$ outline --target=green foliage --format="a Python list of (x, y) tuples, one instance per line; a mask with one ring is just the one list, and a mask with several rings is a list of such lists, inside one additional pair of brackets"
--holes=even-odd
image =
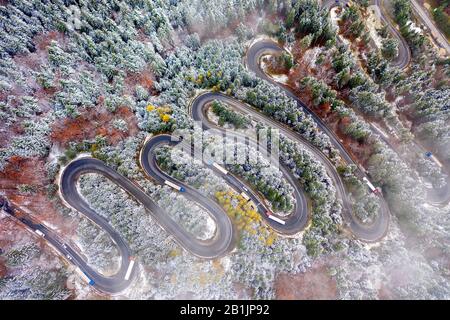
[(421, 49), (425, 43), (425, 36), (419, 33), (414, 30), (409, 26), (408, 22), (411, 21), (411, 17), (412, 13), (411, 4), (409, 0), (393, 0), (394, 9), (394, 13), (395, 19), (399, 26), (400, 26), (400, 30), (402, 35), (408, 42), (414, 51)]
[(103, 147), (107, 146), (107, 141), (106, 137), (102, 136), (96, 136), (96, 138), (92, 140), (84, 140), (80, 142), (70, 142), (68, 147), (62, 156), (60, 156), (58, 160), (60, 164), (64, 164), (63, 165), (72, 160), (80, 153), (87, 152), (91, 153), (93, 157), (101, 158), (101, 153), (99, 153), (99, 149), (103, 148)]
[(335, 38), (335, 35), (330, 20), (328, 11), (321, 8), (318, 2), (314, 0), (298, 0), (288, 14), (285, 24), (286, 28), (289, 29), (295, 25), (297, 33), (303, 36), (311, 35), (312, 39), (312, 43), (316, 44), (323, 43)]
[(28, 184), (21, 184), (17, 186), (18, 191), (21, 193), (29, 194), (33, 194), (37, 192), (37, 186)]
[[(392, 83), (395, 74), (389, 66), (388, 62), (382, 55), (375, 52), (373, 52), (368, 55), (367, 67), (370, 74), (372, 78), (375, 82), (383, 85), (388, 86)], [(386, 42), (383, 42), (383, 46), (384, 44)]]
[(391, 38), (387, 38), (389, 39), (383, 39), (382, 42), (382, 46), (381, 51), (383, 55), (386, 59), (391, 60), (397, 56), (398, 52), (398, 40)]
[(402, 27), (406, 24), (409, 19), (410, 21), (411, 13), (411, 5), (409, 0), (394, 0), (393, 2), (394, 8), (394, 12), (395, 18), (398, 24)]
[(13, 249), (7, 252), (6, 257), (6, 262), (8, 266), (14, 267), (23, 266), (32, 259), (38, 255), (40, 251), (37, 245), (33, 243), (30, 243), (15, 249)]
[(450, 89), (447, 88), (443, 88), (438, 90), (430, 89), (421, 94), (418, 99), (413, 105), (414, 117), (419, 120), (419, 124), (417, 128), (417, 133), (419, 137), (431, 144), (437, 145), (444, 158), (450, 159), (450, 138), (449, 134), (450, 130), (450, 108), (449, 104), (450, 98)]
[(438, 7), (434, 9), (433, 8), (432, 14), (434, 19), (441, 30), (443, 31), (447, 38), (450, 38), (450, 18), (448, 14), (444, 11), (445, 7), (449, 5), (449, 1), (443, 1), (443, 3)]
[(249, 122), (247, 118), (227, 108), (224, 104), (219, 101), (215, 100), (212, 104), (212, 110), (219, 118), (219, 125), (223, 126), (226, 123), (230, 123), (234, 125), (237, 129), (245, 128), (248, 126)]
[(342, 19), (346, 27), (344, 34), (349, 35), (355, 38), (360, 37), (365, 29), (364, 22), (359, 11), (359, 7), (355, 5), (351, 5), (351, 6), (346, 8), (342, 16)]
[(31, 300), (58, 300), (67, 299), (70, 295), (70, 291), (66, 289), (65, 284), (67, 277), (65, 270), (61, 269), (45, 269), (41, 267), (30, 267), (23, 271), (19, 271), (16, 275), (7, 277), (0, 279), (0, 299)]
[(290, 70), (293, 66), (293, 59), (291, 55), (285, 52), (283, 52), (278, 58), (279, 61), (278, 61), (280, 65), (282, 65), (286, 70)]
[[(370, 131), (367, 126), (367, 124), (357, 117), (353, 110), (345, 106), (345, 103), (337, 98), (337, 93), (328, 86), (324, 81), (311, 77), (306, 77), (301, 81), (302, 87), (310, 89), (313, 100), (313, 104), (317, 106), (328, 103), (331, 107), (332, 111), (337, 113), (338, 117), (344, 118), (348, 117), (352, 120), (344, 126), (344, 133), (357, 140), (362, 142), (365, 139), (370, 135)], [(340, 71), (345, 73), (345, 70)], [(338, 81), (342, 81), (340, 78)]]
[(377, 215), (380, 209), (379, 198), (378, 200), (377, 196), (371, 193), (362, 198), (358, 199), (353, 205), (353, 214), (360, 220), (364, 223), (372, 222)]
[(353, 1), (361, 6), (361, 7), (366, 8), (369, 6), (370, 2), (369, 0), (355, 0)]

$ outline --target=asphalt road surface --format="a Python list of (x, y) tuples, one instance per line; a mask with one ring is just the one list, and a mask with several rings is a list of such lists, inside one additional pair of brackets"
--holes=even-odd
[[(73, 264), (81, 269), (89, 278), (95, 282), (94, 286), (99, 290), (113, 294), (122, 291), (128, 286), (136, 271), (136, 268), (133, 269), (128, 280), (124, 279), (129, 266), (131, 257), (129, 247), (112, 227), (101, 217), (94, 212), (89, 208), (84, 208), (82, 212), (86, 214), (109, 234), (117, 246), (121, 254), (121, 263), (119, 271), (113, 276), (107, 277), (100, 274), (90, 267), (81, 255), (67, 243), (65, 243), (52, 231), (42, 224), (34, 222), (32, 219), (21, 213), (19, 208), (17, 208), (11, 204), (4, 198), (0, 198), (0, 209), (3, 205), (3, 210), (7, 213), (16, 218), (32, 230), (41, 232), (43, 238), (57, 251)], [(83, 200), (79, 205), (80, 208), (86, 206)]]
[[(398, 54), (396, 58), (391, 62), (391, 65), (402, 69), (406, 68), (409, 64), (411, 59), (411, 52), (409, 47), (405, 39), (401, 35), (388, 15), (387, 15), (383, 6), (382, 0), (372, 0), (373, 4), (377, 7), (377, 13), (383, 24), (387, 26), (389, 31), (398, 41)], [(322, 7), (330, 9), (336, 6), (344, 6), (350, 1), (346, 0), (323, 0), (322, 3)]]
[[(343, 201), (343, 215), (350, 229), (355, 236), (360, 239), (369, 242), (375, 242), (381, 239), (386, 233), (388, 229), (390, 217), (389, 209), (384, 199), (380, 198), (380, 211), (373, 223), (369, 225), (361, 223), (352, 213), (352, 203), (348, 198), (344, 185), (340, 176), (335, 167), (323, 152), (314, 146), (300, 135), (284, 125), (264, 115), (257, 110), (246, 105), (240, 104), (235, 104), (235, 106), (241, 106), (240, 111), (242, 112), (248, 110), (255, 118), (272, 127), (277, 128), (287, 137), (302, 144), (306, 149), (316, 156), (317, 159), (323, 163), (336, 188), (338, 196)], [(339, 139), (325, 123), (316, 115), (287, 87), (277, 82), (268, 76), (260, 67), (260, 61), (262, 56), (269, 54), (280, 53), (283, 49), (278, 44), (270, 40), (260, 40), (251, 45), (247, 52), (246, 59), (247, 68), (255, 73), (258, 77), (278, 86), (290, 97), (296, 101), (298, 105), (306, 114), (310, 115), (324, 133), (328, 135), (332, 144), (339, 152), (343, 160), (349, 164), (354, 164), (357, 168), (356, 175), (360, 178), (367, 177), (365, 173), (349, 154)]]
[[(107, 232), (120, 251), (121, 261), (119, 270), (114, 276), (105, 277), (91, 268), (79, 253), (45, 226), (32, 220), (24, 215), (4, 198), (0, 196), (0, 207), (7, 213), (15, 217), (46, 240), (50, 245), (95, 282), (94, 286), (99, 290), (110, 293), (118, 293), (127, 288), (136, 274), (136, 267), (130, 271), (130, 264), (133, 258), (129, 246), (112, 227), (108, 220), (96, 213), (78, 192), (77, 183), (80, 176), (87, 173), (101, 174), (123, 189), (144, 206), (161, 227), (165, 230), (185, 249), (198, 257), (210, 259), (223, 256), (235, 247), (236, 234), (231, 221), (224, 211), (214, 200), (164, 173), (157, 165), (154, 151), (158, 147), (165, 144), (173, 146), (178, 145), (179, 141), (173, 141), (170, 135), (158, 135), (146, 141), (140, 155), (141, 165), (148, 176), (161, 185), (167, 180), (184, 188), (183, 196), (196, 203), (207, 211), (216, 224), (216, 232), (210, 240), (199, 240), (171, 219), (165, 211), (161, 208), (133, 182), (105, 165), (102, 161), (91, 158), (81, 158), (71, 162), (64, 170), (61, 176), (60, 190), (63, 198), (67, 203)], [(386, 234), (389, 223), (389, 210), (384, 200), (380, 199), (382, 210), (371, 225), (362, 224), (351, 212), (351, 203), (348, 198), (342, 181), (334, 166), (323, 152), (312, 145), (300, 135), (284, 125), (268, 117), (255, 108), (220, 93), (206, 93), (199, 96), (193, 101), (191, 108), (193, 119), (202, 122), (203, 129), (214, 129), (223, 133), (223, 129), (210, 122), (205, 114), (208, 104), (215, 100), (220, 100), (240, 112), (248, 115), (270, 127), (279, 129), (282, 134), (290, 139), (299, 143), (323, 163), (337, 190), (337, 194), (342, 200), (344, 207), (343, 212), (350, 229), (357, 238), (370, 242), (378, 241)], [(280, 163), (280, 168), (285, 178), (294, 188), (295, 205), (292, 213), (286, 217), (280, 217), (286, 224), (280, 224), (268, 218), (269, 209), (260, 195), (231, 173), (225, 174), (206, 161), (205, 164), (237, 191), (246, 193), (255, 204), (257, 209), (267, 224), (281, 234), (292, 235), (304, 229), (308, 221), (308, 207), (306, 198), (298, 181), (289, 169)], [(330, 137), (331, 142), (346, 163), (357, 165), (359, 177), (367, 177), (364, 172), (345, 149), (336, 135), (311, 111), (289, 89), (270, 78), (260, 69), (260, 58), (265, 54), (283, 51), (275, 42), (264, 40), (255, 43), (249, 48), (246, 58), (248, 68), (261, 78), (281, 87), (287, 95), (294, 99), (301, 108), (315, 120), (319, 128)], [(408, 45), (384, 12), (381, 0), (374, 0), (375, 5), (380, 8), (380, 16), (391, 32), (399, 41), (399, 54), (393, 65), (403, 69), (409, 64), (411, 55)], [(448, 183), (444, 188), (433, 192), (431, 196), (438, 202), (449, 198), (450, 190)], [(428, 18), (423, 16), (413, 3), (414, 8), (430, 29), (435, 28)], [(257, 147), (256, 141), (249, 137), (242, 137), (248, 146)], [(338, 3), (330, 0), (323, 2), (323, 6), (330, 8)], [(340, 1), (342, 5), (348, 1)], [(236, 138), (241, 134), (236, 132)]]
[(449, 55), (450, 53), (450, 45), (446, 37), (439, 28), (437, 28), (435, 24), (433, 19), (424, 7), (415, 0), (411, 0), (412, 8), (417, 14), (422, 21), (428, 28), (439, 47), (444, 48)]
[(70, 206), (81, 213), (105, 231), (111, 238), (119, 250), (121, 258), (121, 264), (118, 272), (112, 276), (107, 277), (95, 271), (69, 243), (65, 243), (53, 232), (43, 225), (35, 222), (22, 213), (18, 215), (19, 209), (14, 207), (4, 198), (0, 198), (0, 206), (7, 213), (15, 217), (35, 232), (39, 230), (45, 240), (67, 260), (82, 270), (93, 283), (98, 290), (112, 294), (120, 292), (128, 287), (136, 272), (136, 266), (132, 269), (127, 280), (125, 276), (129, 270), (132, 257), (130, 248), (121, 236), (116, 232), (107, 219), (99, 215), (94, 211), (80, 194), (77, 185), (80, 176), (89, 173), (101, 174), (119, 186), (144, 206), (161, 227), (165, 230), (184, 248), (191, 253), (201, 258), (212, 259), (226, 254), (234, 248), (236, 239), (231, 221), (221, 207), (214, 201), (202, 195), (196, 190), (176, 180), (162, 172), (156, 164), (153, 151), (156, 147), (165, 144), (173, 144), (169, 135), (160, 135), (147, 140), (141, 152), (141, 162), (146, 173), (159, 183), (163, 184), (165, 180), (169, 180), (185, 188), (184, 196), (196, 202), (208, 212), (216, 223), (216, 230), (214, 235), (211, 239), (205, 240), (198, 239), (179, 225), (161, 208), (133, 182), (107, 166), (100, 160), (92, 158), (80, 158), (73, 161), (63, 170), (60, 181), (60, 191), (63, 198)]
[[(407, 42), (397, 29), (395, 24), (387, 13), (384, 4), (384, 0), (374, 0), (371, 2), (375, 5), (377, 13), (383, 24), (387, 26), (390, 33), (398, 40), (399, 46), (398, 56), (392, 61), (391, 65), (403, 69), (407, 67), (411, 60), (411, 51)], [(443, 206), (450, 202), (450, 171), (448, 167), (444, 165), (443, 168), (444, 173), (447, 174), (446, 184), (442, 188), (437, 188), (426, 186), (427, 194), (427, 202), (433, 205)], [(440, 31), (436, 27), (430, 19), (429, 15), (423, 9), (416, 1), (412, 1), (412, 7), (432, 32), (434, 37), (440, 44), (440, 46), (446, 49), (449, 54), (450, 52), (450, 47), (447, 41)], [(344, 6), (350, 1), (346, 0), (326, 0), (322, 2), (322, 6), (329, 9), (339, 5)], [(415, 152), (417, 152), (423, 156), (428, 151), (415, 141), (413, 141)], [(380, 138), (382, 139), (395, 151), (396, 149), (387, 138), (385, 138), (381, 133)], [(376, 128), (371, 125), (371, 128), (375, 133), (379, 133), (377, 128)], [(433, 157), (433, 161), (438, 162)]]
[(384, 25), (386, 25), (391, 34), (398, 40), (398, 54), (396, 58), (392, 61), (391, 65), (402, 69), (406, 68), (409, 64), (411, 60), (411, 51), (406, 41), (400, 33), (400, 31), (396, 28), (394, 23), (386, 12), (383, 4), (384, 0), (374, 0), (374, 5), (379, 8), (380, 18)]
[[(229, 185), (239, 192), (245, 192), (256, 205), (258, 211), (267, 224), (269, 225), (277, 232), (284, 235), (293, 235), (301, 231), (306, 227), (308, 220), (308, 205), (306, 197), (298, 180), (288, 168), (280, 162), (279, 168), (287, 182), (293, 187), (293, 195), (295, 199), (295, 204), (291, 214), (281, 217), (274, 214), (278, 218), (284, 221), (283, 225), (269, 218), (268, 213), (273, 214), (258, 194), (249, 186), (229, 172), (225, 175), (205, 160), (205, 165), (214, 171), (220, 176), (226, 180)], [(202, 130), (216, 130), (216, 133), (220, 134), (224, 137), (226, 134), (226, 139), (232, 139), (236, 138), (256, 150), (258, 149), (267, 160), (270, 161), (271, 154), (266, 147), (260, 144), (252, 137), (243, 133), (227, 131), (211, 122), (205, 114), (209, 106), (214, 100), (218, 100), (230, 106), (237, 107), (242, 106), (238, 109), (246, 108), (240, 102), (228, 96), (218, 93), (209, 92), (200, 95), (195, 98), (191, 105), (191, 114), (194, 120), (202, 123)], [(274, 163), (279, 162), (279, 159), (274, 159)]]

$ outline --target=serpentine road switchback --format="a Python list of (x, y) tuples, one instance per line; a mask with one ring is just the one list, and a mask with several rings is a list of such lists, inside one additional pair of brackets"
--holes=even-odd
[[(71, 243), (65, 242), (52, 230), (28, 217), (21, 209), (12, 204), (5, 198), (0, 196), (0, 209), (19, 220), (39, 236), (46, 240), (49, 245), (76, 267), (81, 276), (98, 290), (113, 294), (121, 292), (129, 286), (137, 274), (136, 261), (128, 244), (112, 226), (108, 219), (95, 212), (81, 195), (78, 189), (79, 176), (90, 173), (100, 174), (124, 190), (144, 207), (160, 226), (183, 248), (194, 255), (206, 259), (214, 259), (225, 255), (235, 249), (237, 234), (231, 220), (221, 206), (211, 197), (175, 179), (161, 170), (157, 163), (155, 150), (161, 146), (181, 147), (192, 153), (192, 147), (189, 142), (166, 134), (153, 136), (145, 141), (139, 156), (140, 163), (146, 175), (160, 185), (170, 185), (186, 197), (208, 212), (216, 226), (214, 234), (210, 239), (200, 240), (177, 223), (149, 196), (135, 183), (117, 172), (98, 159), (84, 157), (73, 160), (65, 167), (60, 176), (60, 195), (68, 205), (82, 214), (108, 233), (120, 252), (121, 262), (119, 270), (113, 276), (104, 276), (93, 269), (88, 263), (85, 258)], [(244, 114), (270, 128), (278, 129), (280, 134), (299, 144), (325, 166), (327, 173), (336, 189), (337, 196), (343, 206), (342, 213), (348, 227), (355, 237), (367, 242), (377, 242), (387, 233), (390, 217), (389, 209), (382, 196), (379, 197), (380, 205), (380, 212), (371, 224), (364, 224), (353, 215), (352, 204), (347, 194), (341, 177), (325, 153), (289, 127), (275, 120), (253, 107), (225, 94), (213, 92), (206, 92), (195, 97), (189, 106), (193, 120), (202, 122), (202, 130), (214, 129), (215, 133), (227, 138), (237, 139), (250, 147), (259, 150), (261, 155), (269, 158), (273, 156), (251, 136), (237, 131), (230, 133), (208, 119), (207, 111), (213, 101), (218, 100), (240, 113)], [(240, 193), (245, 193), (265, 222), (278, 233), (287, 236), (295, 235), (306, 228), (309, 220), (308, 200), (303, 191), (299, 181), (288, 167), (281, 163), (279, 168), (284, 178), (292, 187), (295, 201), (293, 210), (289, 215), (282, 217), (272, 213), (263, 197), (239, 178), (214, 162), (204, 158), (203, 165), (222, 178), (231, 187)], [(357, 178), (368, 178), (364, 169), (360, 167), (344, 147), (334, 132), (292, 92), (290, 88), (274, 80), (261, 69), (261, 58), (267, 54), (281, 53), (284, 49), (270, 39), (255, 41), (248, 49), (246, 55), (246, 65), (256, 76), (281, 88), (287, 96), (293, 99), (301, 109), (315, 121), (319, 129), (328, 136), (332, 145), (339, 153), (343, 162), (355, 165)], [(406, 42), (385, 14), (381, 0), (374, 0), (378, 13), (393, 35), (399, 39), (399, 54), (391, 64), (400, 68), (407, 68), (412, 55)], [(448, 183), (445, 188), (435, 190), (429, 196), (436, 202), (448, 201), (450, 190)], [(324, 0), (322, 6), (329, 9), (337, 5), (346, 5), (348, 1)]]
[[(374, 0), (370, 2), (374, 5), (376, 13), (381, 20), (382, 23), (387, 26), (389, 31), (398, 41), (398, 53), (394, 60), (390, 62), (392, 66), (397, 67), (401, 69), (405, 69), (409, 64), (411, 60), (411, 52), (409, 47), (405, 39), (401, 35), (393, 23), (391, 18), (387, 15), (383, 4), (383, 0)], [(349, 0), (322, 0), (322, 7), (330, 10), (337, 6), (344, 6), (350, 2)]]
[[(344, 185), (340, 176), (334, 166), (323, 152), (306, 140), (299, 134), (286, 127), (286, 126), (263, 115), (255, 110), (253, 110), (252, 115), (271, 126), (279, 129), (281, 133), (285, 135), (289, 138), (300, 143), (309, 151), (315, 155), (317, 159), (323, 163), (337, 190), (338, 196), (342, 199), (344, 207), (343, 213), (353, 234), (358, 238), (370, 242), (379, 241), (386, 233), (388, 228), (390, 215), (388, 207), (384, 200), (380, 198), (381, 209), (374, 222), (369, 225), (361, 224), (352, 213), (352, 205), (347, 196)], [(258, 77), (278, 86), (285, 92), (287, 96), (291, 97), (304, 112), (312, 117), (320, 129), (329, 137), (332, 144), (339, 152), (342, 158), (346, 163), (355, 165), (357, 169), (357, 174), (361, 179), (364, 177), (368, 178), (365, 173), (360, 167), (352, 158), (341, 143), (339, 139), (318, 116), (314, 113), (286, 86), (277, 82), (270, 77), (261, 69), (260, 64), (261, 59), (264, 55), (278, 53), (284, 50), (279, 45), (271, 40), (261, 40), (256, 42), (247, 50), (246, 59), (247, 68), (254, 72)]]
[[(395, 23), (386, 11), (384, 0), (372, 0), (371, 3), (377, 15), (385, 26), (386, 25), (389, 31), (398, 41), (399, 46), (397, 56), (390, 64), (401, 69), (406, 69), (409, 65), (411, 61), (411, 51), (408, 43), (397, 28)], [(434, 155), (432, 159), (443, 171), (447, 176), (445, 184), (441, 187), (426, 186), (427, 196), (426, 194), (427, 203), (432, 205), (443, 206), (447, 205), (450, 201), (450, 165), (447, 163), (442, 164)], [(443, 37), (428, 17), (424, 17), (423, 10), (416, 1), (412, 1), (412, 6), (429, 28), (435, 31), (435, 39), (439, 41), (439, 36)], [(385, 133), (381, 131), (376, 125), (370, 122), (370, 129), (375, 133), (379, 135), (381, 139), (391, 147), (401, 158), (401, 154), (397, 152), (396, 147), (387, 138)], [(322, 7), (330, 10), (337, 6), (346, 6), (350, 1), (348, 0), (322, 0)], [(413, 152), (424, 155), (427, 151), (417, 141), (413, 140), (411, 148)], [(446, 48), (447, 52), (450, 52), (447, 40), (440, 42), (441, 47)]]
[[(80, 253), (45, 226), (28, 218), (5, 199), (0, 197), (0, 206), (4, 211), (17, 218), (40, 236), (47, 240), (49, 244), (69, 261), (76, 266), (82, 275), (99, 290), (113, 294), (125, 290), (130, 284), (137, 272), (131, 250), (126, 242), (105, 218), (96, 213), (79, 193), (77, 182), (82, 174), (95, 173), (102, 175), (119, 186), (145, 207), (161, 227), (166, 231), (187, 251), (201, 258), (211, 259), (225, 255), (235, 247), (236, 235), (231, 220), (217, 202), (193, 188), (173, 178), (162, 171), (157, 164), (154, 151), (158, 146), (165, 145), (175, 146), (180, 143), (168, 135), (156, 135), (145, 142), (140, 154), (141, 165), (146, 174), (159, 184), (163, 184), (168, 181), (179, 187), (186, 198), (193, 201), (206, 210), (216, 224), (215, 235), (209, 240), (200, 240), (185, 230), (168, 216), (165, 210), (161, 208), (133, 182), (107, 166), (102, 161), (92, 158), (80, 158), (73, 161), (64, 169), (60, 177), (60, 193), (67, 204), (87, 217), (109, 234), (120, 251), (121, 263), (119, 270), (115, 275), (107, 277), (102, 275), (91, 268)], [(325, 166), (327, 172), (336, 188), (338, 197), (342, 200), (344, 217), (352, 233), (359, 239), (370, 242), (378, 241), (386, 234), (389, 223), (389, 209), (384, 201), (380, 196), (381, 210), (374, 222), (369, 225), (362, 224), (352, 213), (352, 204), (348, 198), (341, 178), (333, 165), (324, 153), (312, 145), (300, 135), (284, 125), (274, 120), (252, 107), (224, 94), (208, 92), (197, 96), (191, 103), (192, 118), (202, 122), (203, 129), (215, 129), (223, 133), (223, 129), (210, 122), (205, 115), (206, 110), (212, 101), (219, 100), (240, 112), (248, 115), (267, 126), (278, 129), (282, 135), (300, 144)], [(222, 177), (231, 187), (240, 192), (245, 191), (266, 223), (279, 233), (285, 235), (293, 235), (303, 230), (307, 225), (309, 216), (308, 211), (308, 202), (298, 181), (287, 167), (281, 164), (280, 169), (285, 179), (293, 187), (295, 204), (291, 214), (285, 217), (277, 217), (281, 223), (269, 218), (272, 214), (261, 196), (239, 179), (230, 173), (224, 173), (208, 162), (203, 162), (206, 166)], [(329, 136), (332, 143), (346, 163), (355, 163), (332, 131), (287, 88), (274, 81), (261, 70), (259, 62), (261, 57), (265, 54), (282, 50), (278, 45), (270, 41), (264, 40), (255, 43), (248, 49), (246, 57), (247, 67), (259, 77), (281, 87), (289, 97), (293, 98), (303, 110), (317, 122), (319, 128)], [(245, 143), (256, 148), (256, 141), (249, 137), (245, 137)], [(358, 169), (357, 175), (361, 178), (366, 176), (363, 170)], [(234, 133), (239, 138), (240, 132)]]

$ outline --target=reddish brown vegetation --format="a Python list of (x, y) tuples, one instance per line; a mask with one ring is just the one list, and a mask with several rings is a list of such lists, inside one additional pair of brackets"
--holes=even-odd
[(436, 70), (434, 74), (434, 81), (433, 85), (435, 86), (439, 84), (440, 85), (450, 85), (450, 79), (447, 74), (446, 67), (445, 69), (444, 65), (437, 65), (436, 68)]
[(323, 265), (319, 266), (316, 266), (301, 274), (293, 275), (282, 274), (277, 277), (275, 285), (276, 298), (282, 300), (298, 300), (296, 299), (309, 300), (316, 299), (329, 300), (337, 298), (337, 290), (336, 281), (328, 275), (327, 267)]
[(18, 156), (14, 156), (9, 159), (8, 164), (4, 170), (0, 172), (0, 183), (3, 189), (7, 189), (11, 188), (15, 189), (15, 186), (19, 184), (29, 184), (39, 186), (43, 186), (47, 180), (44, 166), (44, 162), (42, 159), (34, 158), (22, 158)]
[(382, 284), (381, 284), (380, 288), (378, 291), (378, 299), (383, 300), (391, 300), (396, 299), (394, 294), (386, 285)]
[[(135, 116), (129, 108), (123, 106), (119, 108), (113, 113), (102, 107), (100, 107), (89, 109), (76, 118), (72, 119), (70, 118), (56, 122), (53, 126), (51, 136), (52, 141), (66, 147), (70, 141), (79, 141), (92, 139), (99, 135), (106, 137), (109, 143), (113, 145), (131, 135), (135, 135), (139, 130), (137, 126), (137, 122)], [(128, 132), (122, 132), (114, 128), (113, 129), (112, 121), (119, 118), (124, 119), (128, 125)], [(100, 98), (100, 103), (103, 101)]]
[(268, 70), (270, 74), (277, 75), (287, 74), (289, 71), (280, 59), (281, 55), (279, 54), (280, 55), (275, 55), (268, 57), (264, 57), (263, 60), (267, 65), (267, 70)]
[(134, 92), (136, 85), (139, 85), (150, 91), (151, 96), (152, 95), (156, 95), (157, 93), (153, 85), (154, 83), (155, 78), (153, 72), (148, 68), (141, 72), (137, 74), (138, 73), (128, 73), (124, 81), (125, 87), (125, 92), (130, 93)]
[[(64, 218), (56, 207), (60, 200), (50, 200), (47, 194), (46, 186), (53, 181), (48, 181), (45, 166), (46, 159), (34, 158), (23, 158), (15, 156), (10, 159), (4, 170), (0, 172), (0, 181), (1, 191), (9, 200), (12, 204), (23, 210), (22, 214), (31, 215), (38, 223), (43, 221), (59, 227), (58, 231), (69, 237), (75, 232), (76, 226), (71, 218)], [(85, 111), (78, 118), (61, 120), (53, 124), (51, 138), (53, 143), (66, 147), (69, 141), (81, 141), (85, 139), (91, 139), (98, 135), (105, 136), (110, 144), (115, 144), (130, 135), (134, 135), (138, 132), (137, 121), (132, 111), (125, 106), (119, 107), (113, 114), (104, 107), (104, 99), (100, 98), (96, 107)], [(46, 66), (48, 59), (48, 47), (53, 39), (63, 46), (65, 39), (63, 34), (58, 32), (50, 32), (35, 36), (34, 41), (36, 49), (33, 53), (25, 55), (17, 55), (13, 58), (18, 68), (28, 79), (26, 86), (34, 90), (33, 96), (37, 99), (42, 112), (36, 115), (36, 119), (43, 116), (50, 108), (51, 97), (59, 90), (59, 71), (55, 73), (55, 86), (47, 89), (42, 88), (36, 81), (30, 71), (37, 71)], [(0, 132), (0, 139), (2, 147), (7, 145), (13, 137), (23, 134), (22, 119), (18, 118), (16, 122)], [(130, 86), (137, 83), (150, 90), (153, 86), (153, 75), (147, 70), (138, 75), (129, 75), (125, 83)], [(11, 90), (0, 95), (0, 99), (5, 101), (8, 96), (18, 97), (11, 103), (20, 105), (20, 97), (26, 94), (25, 90), (16, 84)], [(22, 224), (9, 219), (3, 219), (0, 225), (4, 227), (5, 222), (12, 221), (8, 232), (13, 234), (25, 228)], [(122, 132), (114, 128), (112, 122), (116, 119), (124, 119), (128, 126), (128, 132)], [(31, 185), (36, 190), (26, 194), (19, 191), (17, 187), (22, 184)], [(0, 248), (4, 248), (7, 242), (18, 240), (10, 238), (0, 238)], [(80, 68), (87, 67), (81, 64)]]
[[(30, 72), (29, 70), (38, 71), (46, 64), (48, 57), (47, 52), (47, 48), (51, 40), (63, 41), (63, 34), (55, 31), (35, 36), (33, 39), (36, 47), (36, 51), (32, 53), (24, 55), (17, 55), (13, 58), (17, 66), (26, 77), (27, 81), (26, 86), (30, 88), (34, 91), (33, 97), (37, 99), (41, 112), (36, 115), (36, 117), (40, 117), (50, 110), (50, 98), (60, 89), (57, 87), (46, 89), (42, 88), (35, 80), (35, 78)], [(19, 85), (15, 84), (9, 91), (2, 91), (0, 94), (0, 101), (6, 102), (8, 97), (11, 99), (9, 103), (11, 107), (18, 107), (21, 103), (21, 97), (27, 94), (24, 88)], [(22, 123), (23, 119), (18, 118), (15, 123), (7, 127), (0, 131), (0, 140), (5, 147), (12, 138), (23, 133)], [(55, 76), (55, 83), (58, 83), (59, 76), (58, 71)], [(9, 97), (15, 97), (12, 99)]]
[[(318, 66), (310, 65), (305, 59), (307, 55), (297, 52), (295, 59), (297, 63), (296, 67), (292, 69), (288, 76), (287, 84), (306, 105), (326, 123), (341, 140), (347, 151), (356, 159), (361, 163), (366, 163), (372, 152), (371, 146), (350, 137), (344, 131), (345, 127), (350, 124), (349, 118), (340, 118), (333, 112), (329, 103), (314, 106), (313, 102), (312, 93), (308, 88), (301, 88), (300, 81), (305, 77), (310, 76), (321, 79), (333, 89), (334, 83), (328, 79), (333, 79), (335, 73), (327, 56), (323, 63)], [(349, 91), (345, 89), (337, 91), (338, 97), (344, 101), (346, 101)]]
[(23, 66), (34, 71), (38, 71), (43, 64), (47, 62), (48, 56), (48, 47), (52, 41), (56, 41), (59, 43), (63, 43), (64, 39), (64, 34), (56, 31), (46, 32), (47, 33), (37, 35), (33, 38), (33, 42), (35, 45), (35, 51), (31, 53), (24, 55), (17, 55), (13, 58), (17, 65)]
[[(236, 28), (238, 27), (241, 22), (248, 26), (258, 26), (258, 19), (262, 16), (260, 16), (259, 12), (254, 12), (250, 14), (243, 20), (238, 19), (229, 23), (227, 27), (222, 28), (216, 32), (212, 32), (210, 27), (205, 24), (200, 24), (194, 25), (189, 28), (189, 34), (194, 33), (198, 33), (199, 36), (202, 42), (212, 39), (223, 39), (227, 38), (231, 36), (235, 33)], [(275, 16), (264, 17), (268, 20), (274, 19)]]
[(44, 50), (46, 51), (52, 40), (53, 41), (57, 41), (61, 43), (64, 39), (64, 34), (60, 32), (56, 31), (51, 31), (44, 34), (37, 35), (33, 40), (38, 50)]
[(3, 263), (4, 262), (0, 261), (0, 278), (5, 277), (7, 272), (6, 267)]
[[(44, 160), (36, 158), (22, 158), (14, 155), (9, 161), (9, 163), (6, 167), (0, 174), (0, 184), (2, 187), (2, 191), (12, 204), (23, 208), (32, 213), (34, 218), (51, 222), (59, 226), (68, 226), (64, 218), (59, 214), (54, 206), (55, 204), (48, 198), (45, 187), (48, 183)], [(37, 191), (29, 194), (22, 194), (16, 189), (21, 184), (34, 185)], [(68, 228), (63, 232), (68, 232), (72, 228)]]
[[(30, 233), (26, 232), (21, 223), (16, 220), (5, 215), (0, 215), (0, 247), (3, 251), (7, 252), (14, 246), (20, 246), (31, 241)], [(0, 256), (0, 265), (2, 262)]]

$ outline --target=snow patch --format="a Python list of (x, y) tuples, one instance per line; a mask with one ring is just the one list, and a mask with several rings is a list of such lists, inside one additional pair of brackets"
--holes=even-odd
[[(265, 63), (263, 59), (261, 59), (261, 68), (264, 72), (266, 74), (271, 78), (277, 82), (284, 84), (286, 84), (288, 80), (288, 76), (284, 74), (280, 74), (276, 75), (277, 74), (271, 74), (268, 70), (268, 66), (266, 62)], [(264, 57), (271, 57), (271, 55), (267, 55)]]
[(368, 8), (369, 17), (366, 21), (366, 24), (369, 31), (371, 37), (378, 48), (382, 48), (382, 38), (378, 33), (376, 29), (378, 29), (382, 28), (382, 24), (380, 20), (380, 10), (378, 6), (373, 5)]

